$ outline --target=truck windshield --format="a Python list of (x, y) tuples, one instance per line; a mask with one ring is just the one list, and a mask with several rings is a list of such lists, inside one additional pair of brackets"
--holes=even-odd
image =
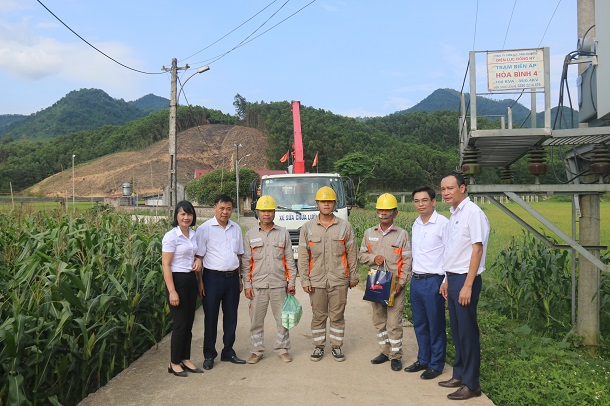
[(286, 209), (300, 211), (312, 210), (313, 211), (318, 209), (315, 201), (315, 195), (318, 189), (324, 186), (329, 186), (335, 191), (337, 198), (336, 209), (342, 208), (346, 207), (345, 195), (342, 180), (338, 177), (301, 177), (296, 176), (292, 177), (266, 179), (262, 181), (261, 190), (261, 195), (270, 195), (275, 199), (279, 210)]

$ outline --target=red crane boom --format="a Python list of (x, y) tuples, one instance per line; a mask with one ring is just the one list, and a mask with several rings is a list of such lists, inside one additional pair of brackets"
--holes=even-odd
[(303, 146), (301, 126), (300, 113), (300, 101), (294, 101), (293, 99), (292, 104), (293, 123), (294, 129), (294, 164), (293, 173), (298, 174), (305, 174), (305, 167)]

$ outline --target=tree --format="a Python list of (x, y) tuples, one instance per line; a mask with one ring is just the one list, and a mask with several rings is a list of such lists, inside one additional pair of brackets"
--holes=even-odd
[[(214, 201), (215, 196), (222, 193), (227, 194), (236, 200), (236, 180), (234, 171), (229, 171), (225, 168), (218, 168), (187, 184), (186, 188), (189, 199), (193, 200), (202, 205), (212, 205)], [(250, 184), (260, 176), (254, 170), (247, 168), (239, 168), (240, 189), (239, 193), (242, 200), (250, 195)]]
[(242, 121), (245, 120), (246, 116), (247, 104), (248, 104), (245, 98), (238, 93), (238, 94), (235, 95), (233, 105), (235, 107), (236, 111), (236, 115), (238, 119)]
[(364, 207), (367, 198), (366, 193), (366, 187), (363, 185), (365, 180), (372, 177), (375, 167), (375, 160), (370, 156), (360, 152), (354, 152), (346, 155), (341, 159), (335, 162), (334, 169), (343, 176), (348, 176), (355, 181), (356, 189), (356, 201), (359, 206)]

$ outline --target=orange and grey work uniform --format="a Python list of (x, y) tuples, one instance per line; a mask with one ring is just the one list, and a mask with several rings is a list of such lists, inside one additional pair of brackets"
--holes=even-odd
[(402, 228), (392, 225), (386, 232), (382, 231), (379, 226), (370, 228), (365, 231), (360, 249), (359, 259), (364, 265), (375, 266), (375, 257), (379, 255), (384, 256), (387, 269), (391, 270), (396, 276), (397, 283), (404, 287), (394, 299), (393, 306), (388, 306), (378, 303), (372, 302), (373, 318), (373, 323), (377, 331), (378, 342), (382, 353), (392, 359), (402, 359), (402, 347), (403, 331), (402, 320), (405, 297), (405, 285), (411, 272), (412, 258), (410, 241), (408, 233)]
[(353, 229), (350, 223), (335, 216), (332, 224), (327, 228), (321, 225), (318, 216), (305, 223), (301, 228), (298, 252), (298, 261), (299, 273), (303, 287), (312, 286), (315, 292), (309, 294), (313, 313), (311, 328), (314, 345), (318, 347), (324, 347), (326, 342), (326, 320), (330, 319), (329, 337), (332, 348), (341, 347), (343, 343), (345, 322), (344, 315), (347, 298), (347, 294), (350, 282), (358, 282), (357, 255), (357, 245)]
[(265, 348), (263, 343), (264, 337), (264, 321), (269, 305), (276, 322), (277, 334), (273, 349), (279, 354), (286, 353), (290, 348), (289, 331), (281, 324), (281, 316), (282, 306), (287, 294), (286, 290), (287, 286), (294, 287), (296, 274), (296, 270), (292, 256), (292, 245), (288, 231), (283, 227), (276, 225), (267, 233), (259, 227), (252, 228), (244, 236), (244, 254), (242, 258), (242, 277), (244, 288), (253, 288), (254, 296), (249, 305), (251, 324), (250, 332), (251, 340), (251, 352), (258, 355), (263, 355)]

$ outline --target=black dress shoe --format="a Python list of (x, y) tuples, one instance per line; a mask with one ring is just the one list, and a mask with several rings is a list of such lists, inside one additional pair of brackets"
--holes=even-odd
[(459, 379), (451, 378), (451, 379), (444, 381), (439, 381), (438, 384), (440, 386), (448, 388), (453, 388), (462, 386), (462, 381)]
[(412, 364), (408, 366), (403, 370), (406, 372), (416, 372), (420, 371), (425, 370), (427, 369), (427, 365), (421, 365), (418, 360)]
[(180, 377), (186, 377), (188, 376), (187, 372), (183, 370), (183, 371), (178, 372), (173, 370), (172, 365), (171, 367), (171, 363), (168, 367), (168, 373), (173, 373), (173, 375)]
[(397, 359), (392, 359), (391, 362), (391, 369), (394, 371), (400, 371), (402, 368), (402, 364), (401, 360)]
[(475, 397), (481, 396), (481, 389), (479, 388), (474, 390), (470, 390), (465, 384), (461, 388), (454, 392), (446, 396), (450, 399), (453, 400), (466, 400)]
[(201, 369), (197, 367), (193, 368), (195, 369), (189, 367), (183, 363), (181, 363), (182, 368), (187, 371), (193, 373), (203, 373), (205, 372)]
[(438, 371), (431, 368), (427, 368), (420, 376), (421, 379), (427, 380), (434, 379), (442, 374), (442, 371)]
[(390, 359), (384, 354), (379, 354), (378, 356), (371, 360), (371, 363), (374, 364), (381, 364), (386, 362)]
[(214, 360), (211, 358), (206, 358), (204, 361), (203, 365), (203, 369), (207, 370), (211, 370), (213, 368), (214, 364)]
[(232, 356), (225, 356), (221, 357), (221, 361), (230, 362), (236, 364), (246, 364), (246, 361), (240, 358), (235, 355), (230, 355)]

